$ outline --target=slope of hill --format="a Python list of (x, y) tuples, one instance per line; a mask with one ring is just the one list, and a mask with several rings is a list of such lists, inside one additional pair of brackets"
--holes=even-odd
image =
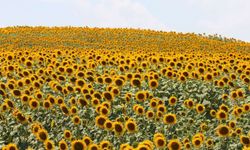
[(249, 51), (250, 44), (232, 39), (225, 39), (211, 36), (207, 37), (202, 36), (191, 33), (186, 34), (173, 32), (163, 32), (148, 30), (124, 29), (101, 28), (59, 27), (11, 27), (7, 28), (0, 28), (0, 47), (2, 48), (13, 47), (18, 48), (39, 46), (45, 48), (79, 48), (102, 49), (136, 50), (147, 50), (176, 51), (187, 51), (191, 50), (198, 51), (220, 51), (224, 52), (233, 51)]
[(169, 32), (159, 32), (147, 30), (125, 29), (115, 29), (59, 27), (50, 28), (46, 27), (12, 27), (0, 29), (0, 149), (7, 150), (41, 149), (52, 150), (56, 149), (65, 150), (69, 149), (74, 150), (143, 150), (166, 149), (172, 150), (191, 149), (207, 149), (224, 150), (249, 149), (250, 141), (250, 44), (245, 42), (212, 36), (205, 37), (200, 35)]

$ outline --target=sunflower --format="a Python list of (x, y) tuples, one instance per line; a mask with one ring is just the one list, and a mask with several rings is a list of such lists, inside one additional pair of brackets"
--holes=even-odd
[(202, 144), (202, 139), (200, 138), (192, 138), (192, 143), (195, 148), (200, 148)]
[(66, 141), (62, 139), (62, 140), (59, 141), (59, 149), (62, 150), (67, 150), (68, 148), (67, 142)]
[(49, 100), (45, 100), (44, 102), (43, 100), (43, 107), (46, 109), (50, 109), (52, 106), (51, 102)]
[(71, 150), (87, 150), (87, 146), (84, 142), (83, 140), (75, 140), (71, 142)]
[(114, 82), (116, 86), (121, 87), (124, 85), (124, 80), (123, 80), (119, 78), (117, 78), (117, 80), (116, 78)]
[(168, 101), (170, 105), (170, 106), (174, 106), (177, 102), (177, 98), (175, 96), (171, 96)]
[(102, 99), (102, 94), (100, 92), (96, 91), (93, 93), (94, 98), (97, 98), (98, 100)]
[(234, 80), (237, 78), (236, 74), (232, 73), (231, 72), (230, 77), (233, 81)]
[(100, 110), (102, 106), (100, 103), (95, 109), (96, 113), (100, 114)]
[(202, 143), (205, 139), (205, 137), (203, 133), (199, 132), (200, 133), (196, 133), (193, 137), (194, 138), (200, 138), (202, 141)]
[(240, 138), (240, 143), (244, 145), (245, 146), (249, 147), (250, 145), (250, 137), (243, 135), (241, 135)]
[(6, 103), (2, 103), (4, 104), (0, 105), (0, 111), (3, 112), (7, 111), (8, 107), (9, 108), (7, 104)]
[(32, 62), (28, 60), (25, 62), (25, 63), (28, 68), (30, 68), (32, 66)]
[(138, 73), (134, 73), (133, 76), (134, 78), (143, 79), (143, 78), (142, 74), (141, 74), (137, 72)]
[(146, 112), (146, 116), (149, 120), (150, 119), (154, 118), (155, 114), (154, 115), (154, 111), (149, 110)]
[(27, 121), (26, 117), (20, 112), (18, 112), (16, 116), (17, 120), (22, 123), (26, 123)]
[(149, 104), (151, 108), (156, 108), (158, 104), (157, 99), (153, 98), (151, 99)]
[(77, 102), (75, 98), (73, 97), (71, 97), (69, 101), (71, 105), (76, 105)]
[(232, 120), (230, 122), (229, 120), (228, 126), (232, 129), (234, 129), (236, 126), (236, 121)]
[(36, 99), (31, 99), (29, 102), (30, 109), (31, 108), (34, 110), (38, 108), (39, 106), (39, 101), (35, 100)]
[(100, 128), (104, 128), (104, 125), (107, 119), (107, 117), (103, 115), (100, 115), (96, 117), (95, 120), (95, 125), (99, 127)]
[(250, 111), (250, 103), (246, 103), (248, 104), (243, 104), (242, 108), (243, 106), (243, 112), (246, 113)]
[(213, 139), (210, 138), (206, 140), (206, 146), (210, 148), (214, 145), (214, 143)]
[(32, 84), (35, 89), (39, 89), (41, 86), (41, 85), (38, 81), (34, 81)]
[(235, 131), (237, 135), (241, 135), (242, 131), (242, 128), (236, 128)]
[(182, 143), (189, 143), (189, 139), (190, 138), (186, 137), (182, 140)]
[(132, 78), (131, 81), (131, 85), (137, 87), (141, 87), (141, 83), (140, 79), (136, 78)]
[(100, 147), (100, 149), (111, 149), (112, 147), (112, 145), (109, 141), (105, 140), (103, 141), (101, 141), (99, 145)]
[(243, 90), (241, 89), (237, 89), (236, 91), (237, 97), (242, 98), (246, 97), (245, 96), (245, 94)]
[[(88, 101), (86, 98), (79, 98), (78, 100), (78, 104), (80, 104), (80, 106), (84, 107), (88, 105), (89, 102)], [(87, 95), (86, 93), (85, 96)]]
[(153, 98), (153, 93), (148, 92), (150, 91), (145, 91), (147, 99), (149, 98), (149, 99)]
[(113, 85), (109, 85), (108, 86), (107, 85), (105, 89), (107, 89), (105, 90), (111, 92), (114, 87)]
[(153, 139), (158, 138), (156, 137), (160, 137), (164, 138), (164, 134), (158, 132), (154, 134)]
[(250, 83), (250, 79), (247, 77), (246, 76), (243, 80), (245, 84), (249, 84)]
[(98, 82), (96, 83), (103, 84), (104, 83), (104, 79), (101, 77), (97, 77), (95, 80)]
[(173, 78), (174, 74), (173, 71), (170, 70), (166, 72), (165, 75), (165, 76), (169, 78)]
[(223, 100), (227, 100), (229, 98), (228, 94), (224, 94), (221, 96)]
[(129, 148), (131, 146), (127, 143), (124, 143), (120, 145), (120, 150), (125, 150)]
[(182, 145), (180, 141), (177, 139), (171, 139), (168, 144), (167, 146), (169, 150), (181, 150), (182, 149)]
[(48, 150), (54, 150), (55, 148), (54, 142), (50, 140), (46, 140), (44, 143), (45, 149)]
[(144, 141), (140, 143), (144, 145), (145, 145), (151, 150), (155, 149), (154, 148), (154, 143), (152, 141), (148, 140), (144, 140)]
[(154, 139), (154, 143), (157, 148), (164, 148), (166, 145), (166, 141), (164, 137), (155, 137)]
[(38, 123), (33, 123), (31, 126), (32, 132), (35, 136), (41, 128), (42, 129), (40, 124)]
[(110, 114), (110, 110), (106, 107), (105, 106), (101, 106), (100, 110), (99, 111), (101, 115), (108, 116)]
[(85, 106), (89, 104), (89, 100), (93, 99), (92, 98), (92, 95), (91, 94), (92, 90), (89, 90), (89, 93), (85, 94), (84, 96), (85, 102), (86, 100), (86, 105), (83, 106)]
[(192, 149), (191, 148), (191, 144), (189, 143), (184, 143), (184, 146), (186, 150)]
[(200, 127), (202, 131), (206, 131), (208, 128), (207, 124), (205, 123), (201, 123)]
[(17, 89), (14, 89), (12, 92), (15, 97), (20, 97), (21, 95), (21, 91)]
[(164, 105), (158, 105), (157, 107), (157, 111), (161, 111), (160, 112), (164, 113), (168, 110), (167, 109)]
[(56, 99), (56, 104), (60, 105), (64, 103), (64, 102), (63, 98), (59, 97)]
[(62, 111), (66, 116), (70, 115), (70, 112), (68, 108), (65, 104), (61, 104), (60, 107), (60, 108)]
[(222, 125), (219, 125), (216, 129), (216, 133), (221, 137), (227, 137), (230, 133), (230, 128), (226, 125), (220, 124)]
[(231, 81), (229, 81), (228, 84), (229, 86), (234, 87), (235, 86), (233, 82)]
[(111, 84), (113, 80), (111, 77), (105, 77), (104, 79), (104, 83), (107, 84)]
[(0, 86), (0, 95), (5, 96), (6, 95), (5, 90), (6, 89), (2, 89)]
[(114, 97), (113, 93), (107, 91), (103, 92), (103, 94), (104, 99), (106, 99), (106, 100), (111, 102), (112, 100), (113, 102)]
[(79, 125), (81, 122), (81, 120), (79, 116), (77, 115), (72, 118), (72, 123), (73, 121), (74, 125)]
[(70, 109), (70, 113), (73, 115), (77, 114), (78, 110), (76, 106), (72, 106)]
[(163, 120), (164, 124), (168, 124), (172, 125), (176, 124), (177, 121), (176, 116), (177, 115), (173, 114), (169, 113), (170, 114), (165, 114), (163, 118)]
[(107, 109), (111, 109), (111, 103), (109, 101), (106, 101), (102, 102), (101, 106), (105, 106)]
[(93, 142), (91, 138), (87, 136), (84, 136), (82, 140), (83, 140), (87, 147), (93, 143)]
[(133, 78), (133, 74), (131, 73), (126, 73), (126, 76), (128, 80), (131, 80)]
[(153, 79), (149, 81), (149, 87), (152, 89), (156, 89), (158, 86), (159, 85), (157, 80)]
[(218, 83), (219, 88), (220, 87), (224, 87), (225, 86), (225, 82), (223, 80), (219, 80)]
[(9, 143), (6, 147), (6, 150), (18, 150), (17, 145), (13, 143)]
[(213, 79), (213, 74), (209, 73), (208, 72), (205, 76), (205, 80), (208, 81), (212, 81)]
[(229, 111), (229, 109), (227, 105), (223, 104), (222, 103), (219, 107), (219, 109), (224, 111), (227, 112)]
[(234, 101), (237, 97), (237, 95), (236, 91), (232, 91), (230, 94), (230, 96)]
[(138, 91), (135, 96), (136, 100), (139, 100), (137, 101), (142, 102), (146, 100), (146, 95), (145, 91)]
[(235, 109), (233, 110), (236, 110), (238, 116), (240, 116), (244, 111), (242, 107), (238, 107)]
[(15, 108), (14, 102), (12, 100), (6, 99), (5, 102), (8, 106), (8, 107), (12, 109)]
[(226, 120), (228, 118), (228, 114), (223, 110), (219, 110), (216, 114), (216, 118), (219, 120)]
[(184, 75), (181, 75), (181, 77), (180, 75), (178, 79), (182, 82), (185, 82), (187, 79)]
[(113, 123), (113, 129), (114, 131), (116, 136), (120, 136), (123, 135), (124, 131), (125, 131), (123, 126), (121, 122), (116, 121), (116, 122)]
[(82, 87), (84, 87), (85, 83), (86, 84), (84, 80), (82, 79), (77, 79), (76, 81), (76, 85)]
[(125, 126), (126, 130), (130, 133), (133, 133), (137, 131), (137, 125), (135, 121), (128, 120), (127, 122), (126, 120)]
[(230, 137), (236, 137), (237, 135), (238, 134), (234, 131), (233, 130), (230, 134)]
[(193, 100), (192, 99), (188, 99), (186, 102), (188, 108), (191, 109), (193, 108), (195, 104)]
[(197, 103), (196, 108), (197, 113), (201, 114), (202, 113), (205, 111), (205, 106), (202, 104), (198, 104)]
[[(150, 147), (144, 144), (140, 144), (142, 143), (138, 144), (137, 148), (135, 149), (138, 150), (151, 150)], [(127, 147), (126, 149), (128, 149)]]
[(216, 111), (213, 109), (211, 109), (210, 112), (210, 116), (212, 117), (216, 117)]
[(7, 85), (8, 89), (13, 90), (15, 87), (15, 80), (14, 83), (11, 82), (12, 80), (8, 82), (7, 81)]
[(43, 142), (47, 140), (48, 138), (48, 134), (46, 130), (44, 129), (39, 129), (37, 133), (37, 136), (38, 140)]
[(100, 147), (96, 144), (93, 143), (89, 145), (88, 150), (100, 150)]
[(162, 118), (164, 113), (160, 111), (157, 111), (156, 114), (156, 118), (162, 119), (160, 118)]
[(138, 105), (135, 110), (135, 113), (138, 115), (143, 115), (145, 110), (144, 111), (144, 107), (143, 107), (139, 105)]
[(120, 95), (120, 91), (119, 88), (115, 87), (113, 87), (111, 91), (112, 92), (114, 96)]
[(72, 138), (72, 134), (70, 130), (64, 130), (64, 138), (70, 140)]

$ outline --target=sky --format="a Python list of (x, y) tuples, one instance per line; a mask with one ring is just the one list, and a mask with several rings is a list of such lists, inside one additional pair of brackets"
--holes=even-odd
[(121, 27), (149, 29), (167, 31), (185, 32), (212, 34), (218, 34), (226, 37), (239, 39), (241, 40), (250, 42), (250, 0), (0, 0), (0, 27), (15, 26), (27, 25), (28, 26), (77, 26), (100, 27), (112, 27), (116, 28)]

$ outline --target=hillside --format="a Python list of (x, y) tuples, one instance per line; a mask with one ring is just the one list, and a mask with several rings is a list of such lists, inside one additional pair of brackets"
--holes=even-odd
[(56, 149), (65, 150), (154, 150), (167, 149), (171, 150), (194, 149), (208, 150), (206, 149), (222, 150), (249, 149), (250, 141), (250, 44), (242, 41), (216, 36), (203, 36), (189, 33), (159, 32), (148, 30), (124, 29), (60, 27), (10, 27), (0, 29), (0, 149), (7, 150), (44, 150), (52, 150)]
[(192, 50), (197, 51), (220, 51), (224, 52), (233, 51), (249, 51), (250, 43), (243, 42), (232, 39), (225, 39), (213, 36), (209, 36), (205, 37), (191, 33), (186, 34), (173, 32), (164, 32), (149, 30), (126, 29), (98, 28), (91, 28), (83, 27), (85, 28), (75, 27), (11, 27), (7, 28), (0, 28), (0, 48), (9, 48), (7, 47), (22, 48), (38, 47), (49, 48), (76, 48), (99, 49), (134, 50), (140, 50), (149, 51), (153, 50), (168, 51), (188, 51)]

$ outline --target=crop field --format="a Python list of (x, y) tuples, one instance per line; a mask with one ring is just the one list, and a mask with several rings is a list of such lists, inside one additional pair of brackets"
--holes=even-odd
[(207, 150), (250, 150), (250, 43), (218, 36), (208, 36), (189, 33), (164, 32), (148, 30), (76, 27), (24, 27), (16, 27), (0, 28), (0, 149), (5, 150), (69, 150), (174, 150), (196, 149)]

